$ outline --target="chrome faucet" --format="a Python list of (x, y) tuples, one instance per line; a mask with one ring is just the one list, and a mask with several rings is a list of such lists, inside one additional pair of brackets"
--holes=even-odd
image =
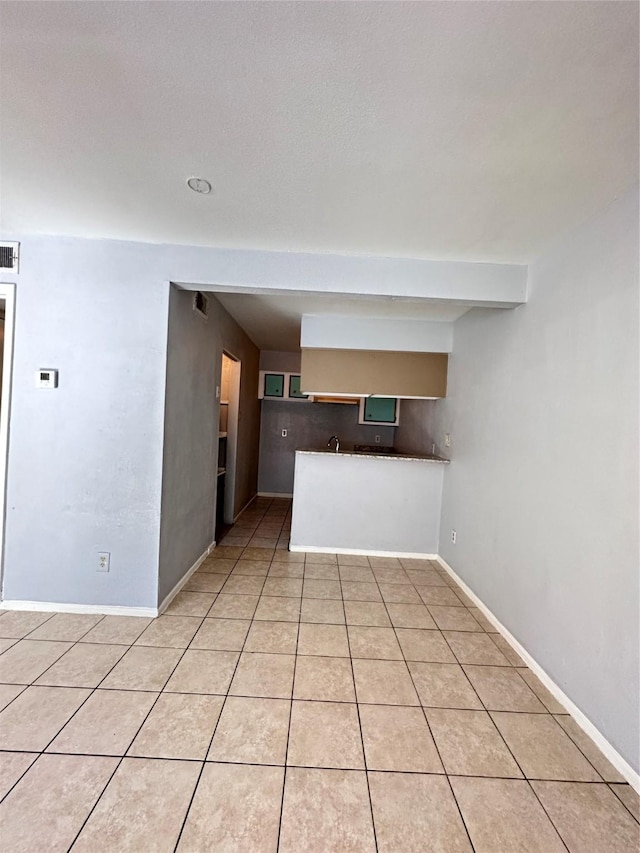
[(335, 441), (335, 452), (338, 453), (339, 451), (340, 445), (340, 441), (338, 436), (336, 435), (332, 435), (329, 440), (327, 444), (327, 447), (331, 447), (331, 444), (334, 439)]

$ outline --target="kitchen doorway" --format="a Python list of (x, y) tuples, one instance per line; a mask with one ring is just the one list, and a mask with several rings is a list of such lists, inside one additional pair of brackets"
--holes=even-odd
[(217, 543), (235, 521), (235, 494), (237, 463), (240, 393), (241, 361), (232, 354), (224, 351), (222, 357), (220, 383), (220, 411), (218, 441), (218, 461), (215, 539)]

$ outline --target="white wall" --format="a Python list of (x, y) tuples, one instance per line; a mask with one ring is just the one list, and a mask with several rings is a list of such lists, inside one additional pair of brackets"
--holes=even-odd
[[(639, 638), (638, 455), (638, 196), (636, 188), (531, 266), (529, 303), (512, 311), (473, 311), (457, 320), (449, 369), (448, 397), (431, 405), (425, 429), (441, 447), (444, 432), (452, 433), (451, 464), (445, 473), (440, 553), (631, 765), (639, 770)], [(457, 545), (450, 542), (450, 529), (457, 529)]]

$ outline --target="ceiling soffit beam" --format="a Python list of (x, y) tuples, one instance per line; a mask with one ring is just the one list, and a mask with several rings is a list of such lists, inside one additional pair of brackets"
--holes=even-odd
[(451, 353), (453, 345), (453, 322), (418, 320), (395, 318), (386, 319), (331, 315), (303, 315), (301, 329), (301, 348), (308, 348), (411, 352), (427, 352)]
[(165, 246), (167, 278), (186, 289), (214, 290), (221, 292), (262, 293), (323, 293), (354, 296), (361, 295), (389, 298), (411, 298), (442, 302), (454, 302), (468, 306), (513, 308), (527, 301), (527, 265), (475, 263), (361, 256), (347, 256), (171, 246)]

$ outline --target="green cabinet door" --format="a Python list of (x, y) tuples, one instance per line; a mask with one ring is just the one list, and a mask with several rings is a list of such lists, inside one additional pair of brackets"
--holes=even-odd
[(364, 409), (364, 422), (386, 423), (393, 424), (396, 420), (396, 398), (369, 397), (365, 400)]
[(306, 399), (308, 398), (308, 395), (301, 392), (300, 386), (300, 382), (301, 378), (300, 375), (291, 374), (289, 378), (289, 385), (288, 394), (289, 398)]
[(264, 396), (267, 397), (283, 398), (284, 394), (285, 376), (281, 373), (264, 373)]

